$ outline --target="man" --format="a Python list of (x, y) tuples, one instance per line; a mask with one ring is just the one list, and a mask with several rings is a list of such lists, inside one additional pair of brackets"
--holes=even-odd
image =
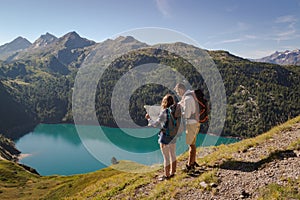
[(183, 112), (182, 114), (186, 121), (186, 144), (189, 145), (189, 155), (188, 162), (184, 171), (188, 172), (195, 169), (194, 168), (199, 165), (196, 162), (196, 138), (200, 128), (200, 124), (198, 120), (199, 107), (194, 98), (193, 91), (187, 90), (184, 84), (180, 83), (176, 85), (174, 89), (178, 95), (182, 98), (180, 102), (179, 103), (182, 107), (183, 108)]

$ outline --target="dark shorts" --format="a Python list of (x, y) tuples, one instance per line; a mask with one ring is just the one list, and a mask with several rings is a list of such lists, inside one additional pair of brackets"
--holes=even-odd
[(171, 144), (169, 143), (173, 144), (176, 143), (176, 137), (174, 136), (167, 135), (161, 132), (160, 132), (158, 136), (159, 136), (158, 143), (167, 144)]

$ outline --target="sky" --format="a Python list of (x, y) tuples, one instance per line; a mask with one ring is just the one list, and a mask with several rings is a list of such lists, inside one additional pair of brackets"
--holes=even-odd
[(47, 32), (59, 37), (71, 31), (76, 31), (80, 36), (97, 42), (101, 42), (115, 35), (125, 31), (147, 27), (156, 27), (173, 30), (184, 34), (196, 41), (202, 48), (210, 50), (225, 50), (235, 55), (245, 58), (260, 58), (271, 54), (277, 51), (300, 49), (300, 0), (184, 0), (70, 0), (0, 0), (0, 45), (7, 43), (19, 36), (23, 37), (33, 42), (41, 35)]

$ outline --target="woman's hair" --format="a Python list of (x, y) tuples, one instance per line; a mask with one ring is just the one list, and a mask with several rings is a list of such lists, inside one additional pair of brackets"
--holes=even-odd
[(175, 103), (173, 96), (169, 94), (168, 94), (164, 96), (161, 103), (161, 107), (164, 109), (168, 108), (169, 107)]

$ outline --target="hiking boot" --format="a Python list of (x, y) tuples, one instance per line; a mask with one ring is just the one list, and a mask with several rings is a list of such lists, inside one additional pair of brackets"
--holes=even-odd
[(200, 165), (196, 162), (194, 162), (193, 165), (195, 167), (200, 167)]
[(159, 176), (158, 181), (162, 181), (170, 179), (170, 177), (164, 175), (160, 177)]
[(175, 175), (176, 174), (171, 174), (169, 177), (169, 179), (174, 177)]
[(190, 165), (186, 165), (184, 169), (183, 167), (183, 171), (187, 173), (193, 172), (195, 168), (194, 165), (188, 166)]

